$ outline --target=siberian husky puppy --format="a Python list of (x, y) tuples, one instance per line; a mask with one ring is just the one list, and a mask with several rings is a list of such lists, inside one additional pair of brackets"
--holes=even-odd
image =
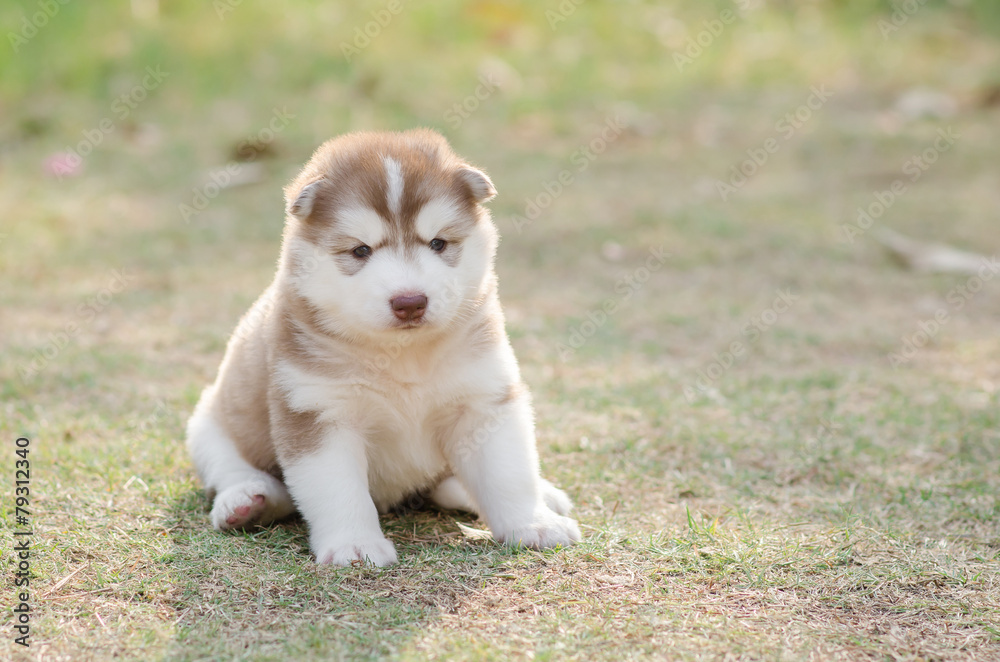
[(440, 134), (424, 129), (397, 133), (352, 133), (324, 143), (286, 190), (286, 223), (276, 278), (240, 322), (231, 339), (215, 382), (205, 390), (189, 422), (187, 444), (198, 473), (214, 502), (210, 516), (215, 529), (224, 530), (267, 523), (300, 511), (309, 526), (311, 547), (318, 563), (346, 565), (364, 561), (381, 567), (398, 561), (396, 551), (380, 530), (379, 513), (422, 490), (440, 507), (478, 512), (499, 542), (536, 548), (570, 545), (581, 537), (565, 493), (540, 477), (531, 403), (506, 334), (493, 264), (499, 234), (482, 204), (497, 193), (487, 175), (457, 157)]

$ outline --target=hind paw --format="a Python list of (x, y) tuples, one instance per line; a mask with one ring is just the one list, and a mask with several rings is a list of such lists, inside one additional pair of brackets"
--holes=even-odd
[(266, 509), (267, 502), (264, 493), (254, 493), (243, 486), (227, 489), (216, 497), (211, 514), (212, 524), (218, 530), (224, 530), (244, 528), (257, 522)]

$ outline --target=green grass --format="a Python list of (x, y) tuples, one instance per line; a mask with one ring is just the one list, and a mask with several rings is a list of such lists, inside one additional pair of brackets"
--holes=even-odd
[[(15, 647), (6, 628), (0, 659), (388, 659), (1000, 660), (1000, 354), (998, 281), (990, 281), (910, 362), (894, 370), (886, 358), (968, 278), (902, 272), (866, 234), (850, 244), (842, 228), (949, 125), (962, 137), (875, 224), (993, 256), (1000, 250), (996, 229), (998, 34), (995, 2), (966, 3), (930, 2), (885, 40), (877, 24), (892, 11), (882, 2), (769, 3), (746, 11), (681, 72), (671, 57), (729, 4), (583, 3), (552, 31), (542, 4), (500, 2), (409, 4), (349, 63), (340, 47), (386, 3), (359, 6), (241, 3), (221, 21), (209, 2), (164, 3), (157, 21), (131, 17), (128, 3), (67, 3), (17, 54), (7, 48), (0, 62), (0, 431), (12, 479), (15, 437), (32, 438), (32, 648)], [(487, 169), (501, 194), (490, 204), (503, 237), (497, 261), (509, 330), (536, 402), (543, 471), (573, 497), (585, 539), (571, 550), (516, 552), (462, 534), (483, 524), (414, 504), (382, 520), (402, 562), (389, 570), (314, 566), (301, 520), (233, 535), (216, 534), (182, 442), (186, 417), (216, 369), (233, 324), (271, 278), (281, 232), (281, 189), (320, 141), (346, 130), (435, 126), (469, 159)], [(277, 107), (296, 115), (260, 156), (257, 182), (223, 191), (186, 224), (179, 210), (247, 139), (266, 127)], [(776, 133), (775, 123), (823, 83), (835, 93), (735, 194), (721, 201), (714, 184)], [(71, 179), (45, 176), (42, 163), (111, 117), (115, 126)], [(949, 94), (957, 104), (952, 116), (910, 118), (893, 109), (898, 98), (916, 86)], [(171, 74), (122, 120), (111, 105), (158, 65)], [(601, 155), (579, 170), (572, 156), (617, 115), (626, 127)], [(513, 221), (566, 168), (575, 180), (520, 232)], [(503, 84), (455, 127), (445, 116), (492, 72)], [(660, 245), (670, 254), (663, 266), (626, 296), (620, 284)], [(772, 305), (778, 290), (800, 298), (753, 339), (742, 331)], [(559, 350), (608, 299), (619, 306), (574, 352)], [(132, 276), (93, 316), (79, 309), (106, 288), (116, 268)], [(5, 479), (0, 545), (13, 546), (13, 483)], [(78, 327), (34, 375), (21, 372), (71, 322)], [(695, 384), (736, 341), (746, 349), (703, 390)], [(20, 1), (0, 8), (0, 21), (14, 32), (38, 4)], [(14, 605), (14, 575), (6, 572), (0, 606)]]

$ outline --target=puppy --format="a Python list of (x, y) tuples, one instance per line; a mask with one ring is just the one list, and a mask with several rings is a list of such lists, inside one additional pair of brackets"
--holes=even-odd
[(220, 530), (267, 523), (300, 511), (309, 526), (311, 547), (318, 563), (341, 565), (365, 562), (384, 567), (397, 561), (396, 550), (380, 530), (379, 515), (414, 493), (426, 491), (440, 507), (479, 513), (499, 542), (536, 548), (570, 545), (581, 538), (566, 494), (540, 477), (531, 402), (506, 335), (493, 264), (499, 234), (482, 204), (497, 193), (487, 175), (457, 157), (440, 134), (424, 129), (397, 133), (352, 133), (324, 143), (286, 190), (286, 222), (276, 278), (240, 322), (231, 339), (215, 382), (206, 388), (189, 422), (187, 444), (198, 473), (214, 502), (210, 520)]

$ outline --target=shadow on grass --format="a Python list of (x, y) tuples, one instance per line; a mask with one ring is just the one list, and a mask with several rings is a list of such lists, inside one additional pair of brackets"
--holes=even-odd
[(225, 534), (213, 530), (208, 523), (209, 502), (200, 490), (181, 493), (171, 506), (169, 525), (174, 545), (167, 561), (177, 586), (175, 638), (166, 655), (166, 660), (230, 659), (377, 659), (413, 647), (416, 639), (444, 614), (456, 612), (463, 597), (490, 582), (514, 552), (489, 541), (470, 541), (457, 532), (456, 515), (411, 507), (382, 517), (382, 527), (399, 552), (400, 564), (386, 569), (365, 567), (339, 568), (315, 565), (309, 551), (307, 526), (299, 516), (280, 523), (243, 532)]

